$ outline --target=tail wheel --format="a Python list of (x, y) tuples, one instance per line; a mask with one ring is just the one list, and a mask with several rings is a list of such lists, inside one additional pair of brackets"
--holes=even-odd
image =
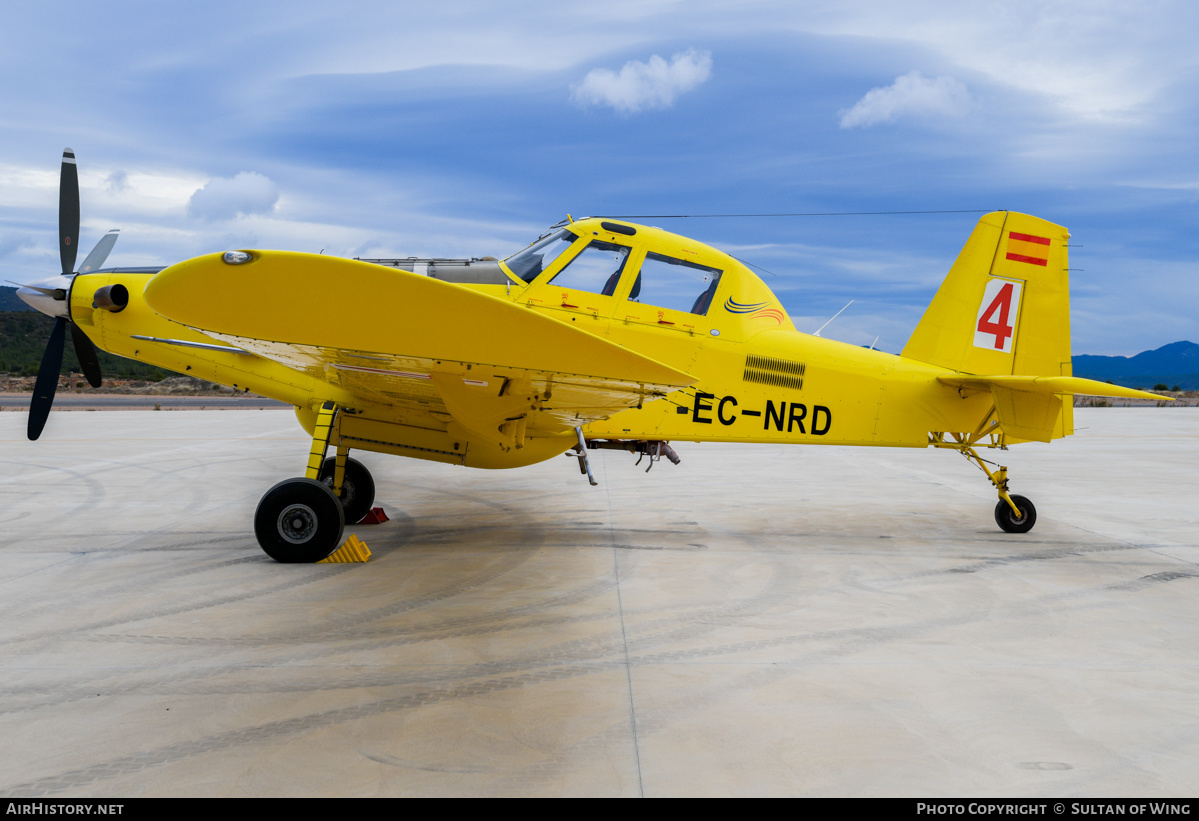
[[(375, 496), (375, 488), (372, 476), (366, 467), (358, 461), (347, 457), (340, 500), (343, 508), (345, 522), (352, 524), (359, 522), (371, 510)], [(328, 457), (323, 463), (318, 479), (332, 491), (335, 465), (335, 457)]]
[(343, 506), (328, 486), (314, 480), (301, 478), (282, 481), (271, 488), (260, 501), (254, 519), (255, 533), (260, 546), (271, 558), (283, 563), (308, 563), (317, 562), (333, 553), (340, 544), (344, 528)]
[(1005, 500), (1001, 499), (995, 509), (995, 520), (1002, 530), (1009, 533), (1025, 533), (1031, 530), (1035, 524), (1037, 516), (1035, 507), (1031, 501), (1025, 497), (1017, 495), (1010, 495), (1012, 500), (1022, 513), (1018, 518), (1015, 513)]

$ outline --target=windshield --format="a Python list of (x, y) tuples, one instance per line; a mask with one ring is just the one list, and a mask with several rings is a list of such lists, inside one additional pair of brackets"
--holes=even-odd
[(529, 247), (511, 256), (504, 261), (509, 270), (516, 276), (527, 283), (532, 281), (552, 264), (577, 239), (576, 235), (565, 228), (538, 241)]

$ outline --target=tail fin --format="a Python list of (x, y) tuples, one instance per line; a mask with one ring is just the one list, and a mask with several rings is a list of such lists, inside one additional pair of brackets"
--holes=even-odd
[(902, 356), (969, 374), (1051, 376), (1071, 376), (1070, 327), (1066, 229), (1042, 219), (1014, 212), (996, 212), (985, 215), (979, 222), (903, 350)]
[[(993, 212), (982, 217), (903, 350), (902, 356), (970, 375), (1067, 377), (1072, 376), (1067, 255), (1068, 232), (1062, 227), (1035, 217), (1013, 212)], [(1022, 405), (1034, 403), (1032, 394), (1010, 397), (1010, 389), (996, 387), (996, 400), (1004, 426), (1012, 436), (1043, 441), (1072, 433), (1072, 408), (1069, 403), (1049, 402), (1054, 407), (1040, 407), (1053, 397), (1038, 399), (1036, 413), (1015, 413)]]

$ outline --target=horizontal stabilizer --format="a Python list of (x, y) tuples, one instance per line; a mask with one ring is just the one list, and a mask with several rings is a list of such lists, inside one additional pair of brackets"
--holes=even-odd
[(1170, 397), (1083, 378), (1060, 376), (1052, 377), (997, 375), (993, 376), (973, 376), (956, 375), (938, 377), (938, 381), (951, 386), (983, 392), (990, 390), (994, 387), (1039, 394), (1077, 394), (1114, 397), (1139, 398), (1172, 401)]
[(994, 399), (996, 416), (1003, 434), (1021, 440), (1047, 442), (1071, 433), (1073, 428), (1067, 428), (1066, 415), (1072, 405), (1061, 397), (1076, 394), (1134, 398), (1167, 399), (1159, 395), (1088, 379), (1073, 377), (1048, 377), (1003, 375), (987, 376), (971, 376), (955, 375), (938, 377), (939, 382), (969, 392), (990, 393)]

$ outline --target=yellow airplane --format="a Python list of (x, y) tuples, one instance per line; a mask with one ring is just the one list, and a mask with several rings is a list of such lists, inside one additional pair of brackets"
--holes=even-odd
[(117, 235), (109, 233), (76, 272), (74, 265), (79, 213), (75, 158), (68, 148), (61, 167), (60, 242), (63, 276), (19, 290), (26, 302), (57, 318), (31, 403), (29, 437), (36, 440), (50, 410), (68, 326), (90, 382), (100, 384), (94, 344), (106, 351), (289, 403), (313, 440), (304, 477), (284, 480), (267, 491), (255, 512), (255, 535), (266, 553), (280, 562), (318, 562), (339, 548), (345, 523), (359, 521), (375, 501), (373, 479), (351, 450), (391, 454), (478, 468), (516, 468), (573, 451), (592, 485), (588, 451), (608, 447), (679, 462), (669, 442), (744, 442), (944, 448), (960, 452), (979, 466), (998, 491), (995, 520), (1006, 533), (1027, 533), (1037, 520), (1033, 502), (1008, 490), (1007, 469), (984, 460), (978, 450), (1071, 435), (1073, 393), (1161, 399), (1153, 394), (1071, 376), (1066, 229), (1015, 211), (982, 216), (900, 356), (800, 333), (770, 289), (742, 263), (715, 248), (656, 228), (606, 218), (568, 219), (505, 260), (354, 260), (291, 252), (243, 249), (197, 257), (162, 269), (100, 268)]

